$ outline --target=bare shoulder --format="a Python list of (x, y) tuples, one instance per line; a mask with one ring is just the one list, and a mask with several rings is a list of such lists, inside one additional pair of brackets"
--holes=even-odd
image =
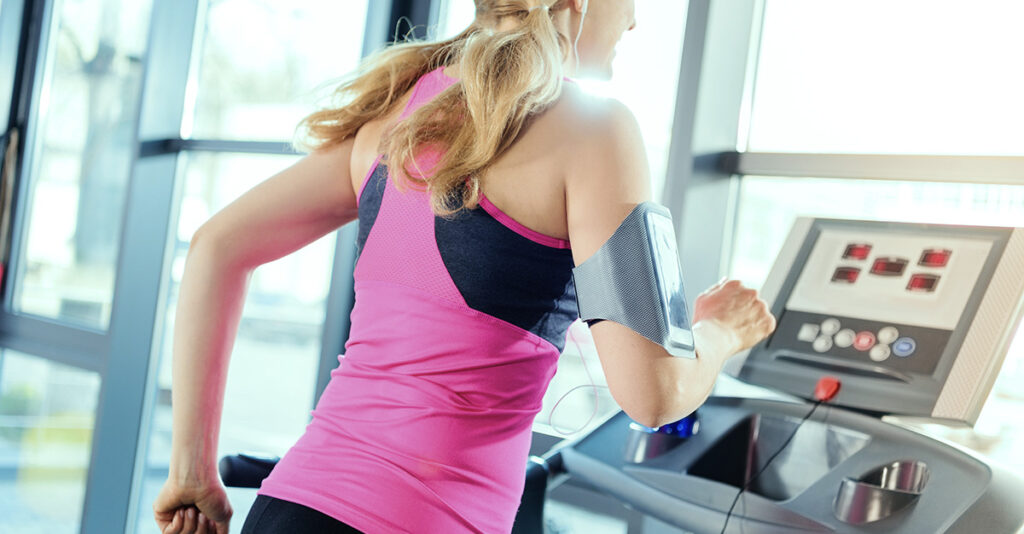
[(558, 129), (560, 159), (567, 164), (565, 171), (567, 192), (571, 194), (572, 186), (584, 184), (590, 187), (602, 184), (620, 191), (626, 189), (635, 191), (627, 196), (638, 203), (649, 198), (649, 169), (642, 134), (636, 118), (626, 105), (615, 99), (588, 94), (575, 84), (566, 84), (562, 97), (545, 115), (545, 120)]
[(620, 101), (588, 94), (574, 84), (567, 84), (565, 93), (544, 118), (555, 128), (559, 129), (557, 148), (559, 159), (563, 168), (566, 217), (574, 258), (578, 264), (584, 261), (604, 243), (622, 221), (637, 204), (651, 199), (649, 167), (640, 128), (632, 112)]

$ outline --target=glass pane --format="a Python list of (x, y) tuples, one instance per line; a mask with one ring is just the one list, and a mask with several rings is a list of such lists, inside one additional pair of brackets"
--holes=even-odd
[(54, 363), (47, 360), (4, 349), (0, 354), (0, 472), (0, 531), (30, 534), (79, 533), (90, 457), (95, 412), (101, 380), (97, 374)]
[[(1024, 226), (1024, 186), (965, 184), (761, 177), (748, 176), (743, 179), (734, 248), (730, 275), (753, 287), (761, 287), (795, 219), (801, 216), (991, 226)], [(1024, 446), (1024, 324), (1015, 338), (997, 380), (974, 429), (953, 429), (938, 425), (923, 425), (925, 431), (971, 448), (1024, 474), (1024, 458), (1019, 453)]]
[(194, 124), (183, 124), (183, 137), (258, 140), (288, 140), (292, 138), (296, 124), (314, 108), (317, 97), (333, 88), (334, 82), (354, 69), (361, 59), (368, 0), (294, 0), (286, 2), (272, 2), (265, 0), (209, 0), (200, 54)]
[(749, 150), (789, 152), (1024, 155), (1024, 131), (1019, 126), (1024, 120), (1024, 70), (1019, 67), (1024, 35), (1019, 29), (1024, 16), (1024, 3), (1013, 0), (979, 0), (966, 9), (956, 0), (863, 0), (856, 3), (814, 0), (769, 0), (766, 6), (749, 143)]
[[(607, 82), (581, 80), (581, 85), (590, 92), (617, 99), (626, 104), (636, 116), (642, 130), (651, 167), (652, 189), (655, 199), (660, 198), (664, 185), (671, 139), (682, 49), (688, 2), (676, 0), (642, 0), (635, 3), (637, 27), (626, 33), (619, 44), (613, 65), (614, 79)], [(473, 20), (475, 9), (473, 0), (447, 0), (444, 20), (439, 36), (453, 36), (466, 28)]]
[(38, 114), (35, 142), (30, 148), (28, 224), (27, 237), (15, 289), (15, 309), (103, 330), (108, 325), (126, 191), (130, 172), (142, 72), (151, 1), (89, 0), (66, 0), (57, 4), (53, 15), (54, 35), (47, 49), (40, 96), (34, 107)]
[[(321, 337), (336, 236), (334, 232), (291, 255), (258, 268), (251, 281), (229, 369), (218, 452), (220, 456), (245, 451), (259, 451), (281, 455), (302, 435), (312, 410), (320, 355)], [(184, 188), (177, 231), (171, 236), (172, 258), (165, 319), (158, 330), (162, 332), (158, 366), (157, 395), (148, 444), (146, 467), (136, 521), (137, 532), (156, 531), (151, 504), (166, 479), (170, 453), (172, 423), (170, 406), (173, 332), (179, 286), (191, 237), (208, 218), (265, 178), (295, 162), (296, 156), (287, 156), (190, 153), (182, 156)], [(255, 490), (228, 489), (235, 513), (233, 527), (239, 529), (255, 496)]]
[(440, 19), (439, 27), (437, 33), (438, 38), (447, 38), (456, 35), (468, 27), (473, 21), (475, 17), (475, 4), (474, 0), (442, 0), (443, 15)]

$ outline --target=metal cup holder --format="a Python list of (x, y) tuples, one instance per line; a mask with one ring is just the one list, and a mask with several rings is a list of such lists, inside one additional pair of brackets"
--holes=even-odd
[(902, 460), (879, 466), (858, 479), (847, 478), (842, 481), (834, 504), (834, 513), (838, 519), (851, 524), (862, 524), (881, 520), (894, 514), (914, 503), (924, 490), (929, 478), (929, 469), (924, 462), (912, 460)]

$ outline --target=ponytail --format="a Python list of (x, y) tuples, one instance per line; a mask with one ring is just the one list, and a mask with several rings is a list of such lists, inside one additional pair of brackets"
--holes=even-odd
[[(570, 45), (556, 30), (550, 12), (566, 7), (568, 0), (477, 0), (477, 20), (463, 33), (445, 42), (396, 44), (369, 58), (353, 80), (342, 85), (336, 93), (341, 100), (340, 107), (314, 112), (300, 124), (314, 140), (313, 149), (332, 147), (355, 134), (363, 124), (390, 112), (421, 76), (439, 67), (460, 63), (461, 79), (396, 126), (381, 139), (381, 150), (399, 188), (408, 185), (429, 190), (432, 210), (441, 217), (477, 207), (480, 196), (480, 176), (510, 147), (530, 117), (552, 105), (562, 92), (562, 65)], [(439, 148), (442, 155), (428, 175), (416, 165), (416, 155), (425, 148)], [(497, 31), (493, 26), (506, 17), (518, 17), (522, 23), (507, 31)]]

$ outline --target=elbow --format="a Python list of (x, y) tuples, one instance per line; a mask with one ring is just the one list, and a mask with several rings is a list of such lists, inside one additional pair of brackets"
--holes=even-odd
[(677, 415), (671, 415), (670, 412), (660, 411), (649, 411), (627, 410), (623, 409), (632, 421), (649, 428), (656, 428), (677, 421), (687, 414)]
[(232, 245), (231, 240), (222, 237), (208, 224), (204, 224), (195, 232), (189, 242), (188, 256), (190, 261), (211, 262), (220, 269), (236, 272), (248, 272), (256, 268), (247, 264)]
[(625, 413), (634, 421), (649, 428), (655, 428), (678, 421), (694, 412), (706, 399), (706, 395), (696, 395), (692, 388), (686, 388), (673, 385), (663, 390), (651, 393), (647, 398), (635, 400), (630, 405), (620, 405)]
[(651, 428), (656, 428), (676, 421), (693, 411), (689, 410), (682, 414), (688, 404), (685, 399), (684, 392), (672, 386), (667, 390), (651, 389), (644, 397), (631, 399), (630, 403), (619, 405), (632, 420), (641, 425)]

